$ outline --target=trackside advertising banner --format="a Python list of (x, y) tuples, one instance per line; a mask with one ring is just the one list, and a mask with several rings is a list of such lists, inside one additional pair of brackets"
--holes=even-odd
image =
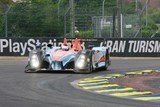
[[(81, 39), (81, 47), (82, 45), (83, 49), (87, 49), (88, 45), (90, 44), (95, 46), (102, 47), (102, 46), (108, 48), (111, 55), (111, 56), (122, 57), (160, 57), (160, 39), (120, 39), (116, 39), (118, 38), (110, 39), (96, 38), (94, 39)], [(36, 47), (37, 45), (41, 45), (43, 50), (45, 49), (48, 43), (53, 45), (54, 46), (58, 46), (63, 43), (63, 38), (0, 38), (0, 55), (3, 56), (28, 56), (29, 51), (30, 51), (37, 48)], [(67, 39), (69, 43), (72, 39)]]

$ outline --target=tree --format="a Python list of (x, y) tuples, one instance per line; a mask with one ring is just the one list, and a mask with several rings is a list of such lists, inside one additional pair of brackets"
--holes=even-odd
[(160, 19), (159, 21), (160, 15), (160, 8), (154, 8), (149, 10), (150, 17), (155, 23), (160, 24)]
[[(63, 29), (64, 28), (56, 25), (59, 25), (57, 21), (57, 13), (56, 15), (57, 4), (51, 0), (32, 0), (32, 2), (30, 2), (30, 0), (24, 2), (18, 3), (12, 7), (12, 8), (9, 14), (9, 27), (10, 35), (13, 36), (17, 36), (15, 35), (22, 36), (49, 36), (58, 35), (62, 35), (63, 32), (59, 31)], [(15, 18), (16, 16), (16, 20)]]

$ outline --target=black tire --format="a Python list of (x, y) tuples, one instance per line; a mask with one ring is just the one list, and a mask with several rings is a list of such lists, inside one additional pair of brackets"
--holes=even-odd
[[(107, 58), (105, 62), (105, 66), (104, 69), (107, 70), (109, 65), (110, 65), (109, 54), (109, 52), (107, 48), (106, 51), (105, 57)], [(108, 59), (108, 60), (107, 61), (107, 59)]]
[(93, 64), (92, 60), (93, 62), (92, 56), (93, 58), (93, 52), (91, 52), (90, 57), (89, 56), (90, 60), (88, 68), (88, 73), (92, 73), (94, 69), (93, 68)]

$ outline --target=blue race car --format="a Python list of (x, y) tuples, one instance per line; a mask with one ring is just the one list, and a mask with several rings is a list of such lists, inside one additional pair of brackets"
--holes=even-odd
[(71, 46), (68, 46), (66, 41), (65, 41), (61, 47), (55, 47), (49, 44), (45, 50), (38, 49), (30, 51), (29, 56), (28, 63), (26, 67), (25, 68), (25, 72), (27, 73), (31, 72), (46, 71), (66, 71), (71, 70), (77, 73), (90, 73), (94, 71), (95, 69), (100, 68), (104, 68), (106, 71), (110, 63), (110, 58), (108, 50), (104, 47), (93, 47), (89, 49), (83, 50), (80, 45), (79, 39), (75, 39)]

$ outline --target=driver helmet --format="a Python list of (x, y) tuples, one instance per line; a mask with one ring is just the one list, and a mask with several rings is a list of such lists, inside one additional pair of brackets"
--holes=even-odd
[(61, 45), (62, 50), (68, 51), (69, 50), (69, 46), (66, 44), (62, 44), (62, 47)]

